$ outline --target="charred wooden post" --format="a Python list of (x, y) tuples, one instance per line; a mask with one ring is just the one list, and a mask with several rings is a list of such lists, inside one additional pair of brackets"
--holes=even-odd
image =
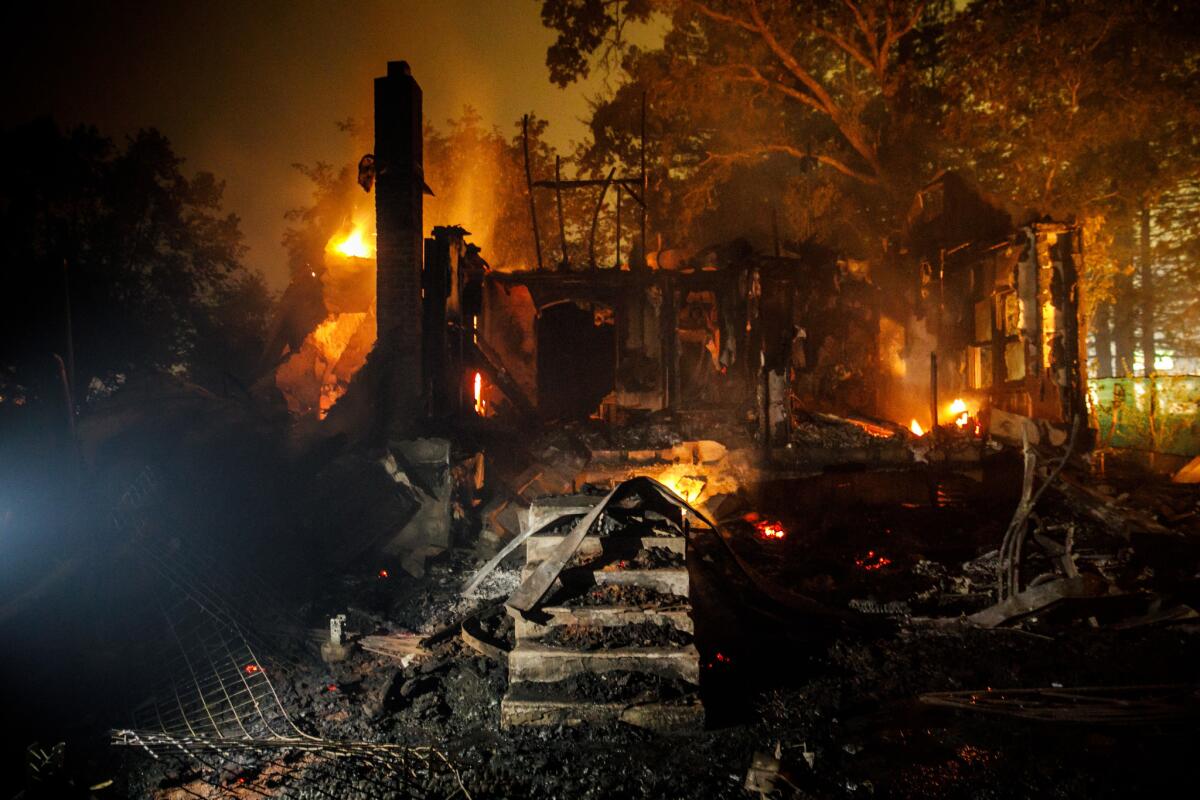
[(648, 267), (647, 225), (648, 180), (646, 166), (646, 131), (647, 95), (643, 91), (641, 108), (640, 145), (640, 199), (636, 197), (641, 207), (640, 227), (641, 241), (640, 247), (641, 257), (637, 260), (640, 267)]
[(419, 409), (422, 387), (422, 329), (423, 195), (426, 190), (423, 173), (422, 93), (406, 61), (389, 62), (386, 76), (375, 79), (375, 137), (377, 240), (377, 288), (378, 350), (389, 365), (384, 384), (383, 410), (386, 428), (395, 428)]
[(939, 425), (938, 412), (938, 362), (936, 352), (930, 352), (930, 389), (931, 435), (936, 439), (936, 433)]
[(589, 265), (592, 270), (597, 269), (597, 265), (595, 253), (595, 238), (597, 230), (599, 216), (603, 206), (608, 189), (612, 182), (616, 171), (615, 167), (610, 170), (608, 175), (601, 184), (601, 190), (594, 211), (590, 230), (588, 250), (589, 248)]
[[(565, 224), (561, 185), (561, 157), (556, 154), (555, 159), (555, 184), (556, 200), (560, 237), (560, 249), (561, 255), (559, 268), (564, 270), (568, 268), (569, 261), (565, 231)], [(532, 199), (532, 186), (529, 193)]]
[(616, 187), (615, 231), (615, 243), (614, 268), (620, 269), (621, 263), (621, 243), (622, 237), (621, 200), (622, 188), (619, 182)]
[(543, 269), (543, 261), (541, 249), (539, 229), (534, 196), (532, 176), (529, 153), (528, 132), (529, 115), (524, 115), (522, 121), (522, 139), (524, 162), (524, 167), (527, 184), (527, 188), (537, 263), (538, 270)]

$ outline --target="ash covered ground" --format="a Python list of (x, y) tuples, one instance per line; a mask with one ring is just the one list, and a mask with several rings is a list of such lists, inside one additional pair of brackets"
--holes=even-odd
[[(708, 504), (722, 531), (690, 530), (687, 560), (706, 723), (702, 729), (659, 734), (622, 723), (501, 729), (500, 704), (509, 683), (503, 651), (513, 644), (513, 627), (502, 603), (517, 586), (523, 559), (515, 552), (468, 598), (461, 588), (487, 555), (477, 549), (482, 505), (466, 508), (456, 523), (456, 545), (428, 559), (420, 578), (371, 550), (323, 570), (308, 569), (278, 600), (284, 627), (266, 631), (262, 663), (299, 732), (326, 741), (400, 744), (421, 751), (423, 760), (397, 781), (369, 760), (296, 752), (276, 758), (257, 754), (204, 760), (107, 746), (107, 732), (149, 686), (131, 681), (114, 654), (110, 676), (127, 684), (103, 699), (95, 681), (79, 680), (93, 695), (72, 694), (69, 713), (45, 713), (37, 741), (67, 741), (65, 761), (43, 783), (9, 772), (28, 797), (546, 797), (745, 798), (747, 772), (757, 755), (768, 757), (776, 797), (974, 798), (1171, 796), (1187, 781), (1196, 726), (1195, 668), (1200, 652), (1195, 618), (1158, 611), (1196, 607), (1200, 495), (1141, 474), (1096, 476), (1094, 482), (1115, 498), (1144, 509), (1172, 533), (1157, 544), (1125, 540), (1061, 502), (1040, 508), (1040, 530), (1073, 523), (1078, 568), (1107, 580), (1118, 600), (1097, 604), (1062, 604), (1001, 627), (981, 628), (965, 618), (996, 602), (996, 549), (1017, 500), (1013, 466), (1001, 457), (984, 475), (932, 470), (821, 472), (772, 480)], [(1179, 685), (1166, 715), (1094, 715), (1084, 723), (1068, 712), (1051, 721), (947, 708), (920, 700), (929, 692)], [(685, 688), (641, 675), (617, 674), (554, 686), (598, 702), (680, 697)], [(674, 597), (602, 587), (564, 600), (582, 608), (620, 591), (628, 601), (670, 608)], [(325, 663), (318, 652), (335, 614), (345, 614), (349, 652), (344, 661)], [(38, 661), (31, 643), (26, 669), (42, 668), (46, 696), (70, 679), (70, 666)], [(289, 535), (314, 548), (346, 521), (322, 528), (324, 517)], [(366, 637), (402, 639), (421, 652), (386, 655), (365, 648)], [(16, 715), (37, 714), (40, 695), (7, 693), (6, 706)], [(471, 632), (500, 651), (482, 652), (461, 636), (465, 619)], [(758, 523), (765, 519), (787, 531), (782, 538), (763, 537)], [(77, 609), (78, 599), (44, 611), (55, 620)], [(645, 552), (646, 567), (672, 563), (663, 553)]]

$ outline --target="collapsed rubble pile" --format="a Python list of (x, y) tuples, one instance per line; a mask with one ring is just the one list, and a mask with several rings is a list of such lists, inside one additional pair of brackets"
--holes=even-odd
[[(172, 676), (196, 735), (152, 738), (153, 726), (124, 730), (117, 754), (94, 763), (127, 795), (152, 797), (531, 796), (747, 797), (747, 790), (796, 797), (1126, 796), (1160, 792), (1184, 774), (1186, 736), (1199, 717), (1192, 666), (1200, 655), (1197, 572), (1200, 562), (1200, 500), (1193, 486), (1152, 480), (1108, 460), (1103, 473), (1078, 456), (1058, 470), (1062, 451), (1040, 451), (1033, 463), (1035, 490), (1048, 486), (1028, 515), (1020, 559), (1005, 561), (1000, 548), (1021, 501), (1025, 464), (1016, 449), (994, 450), (978, 467), (919, 466), (798, 471), (755, 468), (741, 450), (679, 441), (655, 451), (592, 451), (566, 427), (537, 441), (477, 482), (477, 454), (427, 441), (379, 455), (340, 456), (342, 489), (355, 482), (383, 505), (357, 520), (359, 539), (316, 551), (327, 562), (282, 601), (281, 610), (307, 627), (264, 637), (254, 656), (192, 696), (186, 668)], [(229, 749), (242, 739), (230, 715), (214, 738), (204, 705), (241, 680), (271, 687), (295, 734)], [(692, 504), (656, 489), (611, 502), (610, 492), (639, 474), (692, 477)], [(517, 531), (497, 550), (483, 535), (497, 496), (508, 497)], [(410, 524), (423, 505), (445, 516), (438, 547), (425, 550)], [(234, 633), (256, 629), (267, 616), (242, 617), (240, 599), (220, 613)], [(551, 479), (527, 497), (510, 492), (531, 466)], [(170, 560), (192, 550), (168, 541), (160, 552), (178, 579), (197, 570)], [(316, 543), (322, 521), (313, 517), (304, 536)], [(213, 654), (193, 649), (192, 669)], [(635, 430), (622, 434), (630, 443), (650, 441)], [(235, 583), (240, 569), (232, 562), (222, 568)], [(1083, 735), (1087, 749), (1063, 746)], [(688, 458), (665, 464), (663, 452)]]

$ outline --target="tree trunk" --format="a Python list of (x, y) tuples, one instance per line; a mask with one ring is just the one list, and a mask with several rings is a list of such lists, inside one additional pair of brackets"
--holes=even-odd
[(1144, 201), (1140, 211), (1140, 267), (1142, 318), (1141, 333), (1141, 346), (1144, 363), (1144, 375), (1149, 378), (1154, 374), (1155, 354), (1155, 302), (1152, 270), (1150, 209)]
[(1112, 348), (1113, 342), (1113, 333), (1111, 329), (1113, 314), (1113, 305), (1106, 301), (1097, 305), (1094, 312), (1093, 327), (1097, 364), (1096, 378), (1110, 378), (1114, 377)]
[(1132, 375), (1135, 355), (1136, 332), (1135, 327), (1136, 308), (1132, 275), (1120, 274), (1115, 281), (1115, 298), (1113, 306), (1113, 324), (1112, 331), (1115, 353), (1115, 375), (1124, 377)]

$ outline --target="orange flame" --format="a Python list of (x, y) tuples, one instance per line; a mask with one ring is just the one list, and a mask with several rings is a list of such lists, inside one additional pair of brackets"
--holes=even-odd
[(925, 435), (925, 431), (915, 417), (911, 422), (909, 428), (912, 433), (917, 436), (920, 437)]
[(364, 237), (364, 230), (356, 225), (347, 235), (340, 239), (335, 238), (331, 239), (327, 247), (329, 251), (338, 253), (346, 257), (361, 258), (371, 258), (374, 251)]
[(780, 540), (786, 537), (786, 530), (781, 522), (777, 521), (763, 520), (755, 523), (755, 528), (759, 537), (765, 540)]
[(966, 402), (960, 398), (956, 398), (950, 406), (949, 411), (954, 420), (954, 425), (960, 429), (964, 429), (969, 421), (970, 413)]
[(484, 401), (482, 397), (482, 377), (480, 372), (474, 373), (474, 409), (477, 414), (481, 416), (484, 414)]

